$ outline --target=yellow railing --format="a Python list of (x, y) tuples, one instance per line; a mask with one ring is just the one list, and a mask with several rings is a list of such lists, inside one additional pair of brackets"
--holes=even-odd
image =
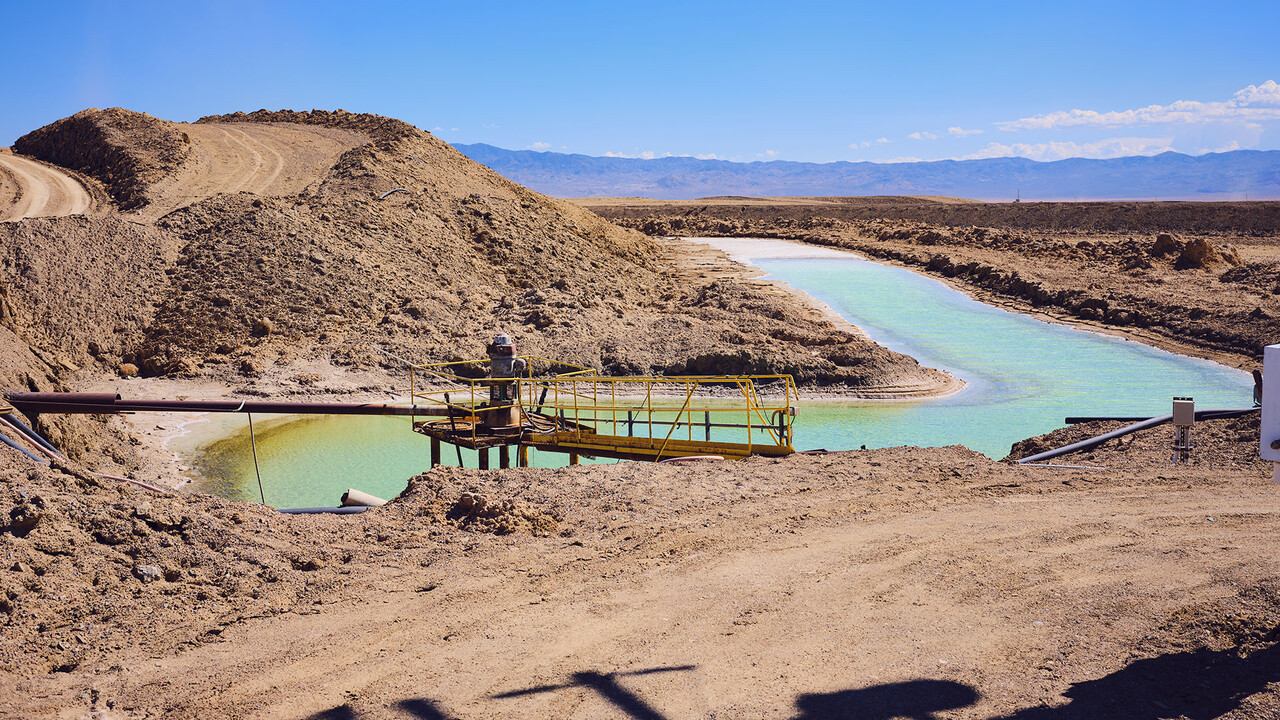
[(489, 389), (494, 380), (483, 376), (489, 361), (468, 361), (411, 366), (410, 391), (412, 404), (447, 406), (452, 417), (436, 424), (450, 426), (454, 434), (477, 439), (480, 411), (519, 407), (522, 435), (537, 446), (590, 444), (595, 447), (644, 445), (647, 453), (662, 457), (691, 454), (695, 448), (715, 455), (718, 448), (736, 456), (759, 452), (778, 454), (792, 451), (792, 430), (798, 393), (791, 375), (610, 377), (599, 375), (594, 369), (525, 355), (526, 368), (522, 376), (509, 381), (517, 385), (516, 399), (507, 405), (489, 405)]

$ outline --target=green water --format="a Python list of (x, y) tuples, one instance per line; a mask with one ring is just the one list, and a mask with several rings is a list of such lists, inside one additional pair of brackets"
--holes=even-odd
[(1204, 360), (1180, 356), (1136, 342), (1049, 323), (982, 304), (935, 280), (905, 270), (851, 258), (832, 259), (756, 260), (752, 263), (770, 273), (769, 279), (784, 281), (823, 302), (886, 347), (916, 357), (922, 364), (946, 370), (968, 382), (966, 390), (949, 397), (921, 402), (813, 404), (804, 407), (796, 433), (798, 446), (836, 448), (963, 444), (995, 458), (1004, 457), (1012, 442), (1059, 428), (1067, 415), (1156, 415), (1170, 412), (1172, 396), (1194, 396), (1199, 408), (1249, 406), (1253, 385), (1249, 374)]
[[(1179, 356), (1141, 344), (1044, 322), (979, 303), (939, 282), (901, 269), (849, 257), (752, 261), (771, 276), (821, 300), (880, 343), (961, 377), (969, 386), (951, 397), (918, 401), (809, 402), (802, 404), (795, 426), (795, 445), (800, 449), (962, 444), (995, 458), (1006, 455), (1013, 441), (1059, 428), (1065, 415), (1153, 415), (1168, 412), (1172, 396), (1194, 396), (1199, 408), (1248, 406), (1253, 385), (1248, 374), (1206, 361)], [(334, 505), (349, 486), (389, 499), (404, 489), (406, 479), (429, 468), (429, 442), (400, 418), (325, 416), (255, 423), (259, 462), (267, 503), (279, 507)], [(193, 463), (200, 476), (195, 488), (236, 499), (259, 500), (246, 427), (201, 448)], [(565, 455), (532, 452), (534, 466), (564, 466)], [(476, 453), (463, 450), (464, 466), (477, 467)], [(452, 447), (444, 447), (444, 460), (456, 465)]]
[[(430, 466), (429, 438), (412, 431), (407, 418), (368, 416), (325, 415), (321, 416), (278, 416), (264, 422), (255, 417), (254, 437), (266, 503), (276, 507), (335, 506), (347, 488), (355, 488), (388, 500), (404, 490), (408, 478), (426, 471)], [(200, 448), (193, 464), (198, 476), (192, 488), (236, 500), (259, 501), (261, 497), (255, 471), (247, 422), (244, 427)], [(530, 449), (530, 462), (535, 467), (559, 467), (567, 464), (567, 455), (540, 452)], [(464, 467), (478, 468), (478, 456), (475, 450), (460, 449)], [(455, 446), (441, 446), (444, 464), (458, 465)], [(490, 460), (497, 468), (497, 452), (490, 452)], [(583, 464), (612, 461), (583, 459)]]

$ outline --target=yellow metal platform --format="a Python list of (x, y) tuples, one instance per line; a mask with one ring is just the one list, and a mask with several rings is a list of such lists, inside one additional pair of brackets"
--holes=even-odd
[[(645, 377), (603, 377), (591, 369), (524, 355), (525, 376), (501, 380), (481, 377), (486, 360), (412, 366), (410, 380), (411, 401), (414, 405), (441, 406), (452, 416), (447, 420), (414, 418), (413, 429), (433, 439), (432, 462), (439, 463), (438, 442), (481, 450), (481, 467), (487, 467), (487, 449), (499, 448), (502, 467), (508, 464), (508, 447), (517, 446), (520, 460), (526, 458), (525, 448), (583, 456), (652, 461), (703, 455), (739, 459), (754, 455), (778, 457), (793, 454), (792, 433), (797, 395), (790, 375)], [(504, 403), (491, 402), (495, 384), (508, 386), (501, 392), (513, 399)]]

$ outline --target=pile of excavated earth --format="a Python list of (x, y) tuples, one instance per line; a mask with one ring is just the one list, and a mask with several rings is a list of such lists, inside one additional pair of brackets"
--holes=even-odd
[[(0, 446), (0, 718), (237, 718), (899, 718), (1274, 718), (1280, 716), (1280, 576), (1274, 560), (1278, 494), (1257, 454), (1258, 416), (1197, 423), (1192, 463), (1170, 465), (1168, 427), (1127, 436), (1045, 468), (1013, 460), (1116, 427), (1096, 422), (1021, 441), (999, 462), (961, 447), (884, 449), (738, 461), (479, 471), (442, 467), (416, 475), (390, 504), (356, 515), (283, 515), (268, 507), (195, 493), (157, 492), (96, 473), (179, 482), (133, 425), (116, 418), (42, 415), (36, 424), (69, 458), (42, 465)], [(521, 351), (617, 373), (793, 373), (805, 392), (876, 397), (948, 392), (956, 381), (885, 348), (707, 251), (664, 236), (717, 235), (781, 237), (851, 249), (948, 278), (978, 295), (1246, 365), (1274, 338), (1277, 244), (1271, 205), (1218, 215), (1219, 232), (1178, 224), (1175, 211), (1157, 229), (1122, 226), (1124, 216), (1151, 223), (1151, 208), (1033, 210), (1034, 223), (1003, 206), (915, 199), (712, 202), (689, 206), (597, 201), (599, 215), (512, 184), (405, 122), (337, 111), (239, 113), (180, 124), (116, 108), (86, 111), (30, 133), (0, 160), (0, 389), (117, 389), (127, 395), (386, 398), (404, 371), (393, 355), (426, 362), (474, 358), (494, 331), (512, 333)]]

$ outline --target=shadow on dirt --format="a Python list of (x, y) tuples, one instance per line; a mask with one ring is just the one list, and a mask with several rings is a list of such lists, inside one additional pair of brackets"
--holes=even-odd
[[(1064, 694), (1069, 703), (1056, 707), (1032, 707), (989, 720), (1157, 720), (1179, 716), (1188, 720), (1212, 720), (1240, 707), (1242, 701), (1280, 678), (1280, 627), (1268, 634), (1270, 646), (1242, 658), (1239, 647), (1224, 650), (1196, 649), (1136, 661), (1105, 677), (1073, 684)], [(919, 679), (834, 692), (799, 695), (795, 702), (797, 713), (791, 720), (890, 720), (897, 718), (936, 720), (937, 714), (972, 706), (981, 698), (976, 687), (948, 680)], [(617, 673), (577, 672), (564, 683), (543, 685), (492, 695), (494, 701), (577, 688), (591, 689), (630, 720), (669, 720), (636, 692), (623, 686), (620, 680), (630, 677), (694, 670), (696, 666), (684, 665)], [(393, 706), (405, 717), (420, 720), (453, 720), (434, 702), (423, 697), (400, 701)], [(305, 720), (359, 720), (361, 714), (346, 704), (310, 716)]]
[(878, 685), (860, 689), (839, 691), (834, 693), (800, 695), (795, 703), (800, 712), (796, 720), (886, 720), (902, 717), (918, 720), (932, 720), (934, 712), (957, 709), (971, 705), (979, 699), (979, 693), (971, 686), (951, 681), (933, 680), (914, 680), (904, 682)]
[[(1108, 676), (1074, 684), (1064, 694), (1071, 702), (1057, 707), (1033, 707), (990, 720), (1156, 720), (1179, 717), (1189, 720), (1212, 720), (1240, 707), (1242, 700), (1265, 689), (1270, 682), (1280, 680), (1280, 642), (1244, 658), (1237, 648), (1222, 650), (1201, 649), (1167, 654), (1134, 662)], [(825, 694), (800, 695), (795, 703), (799, 712), (792, 720), (888, 720), (899, 716), (916, 720), (933, 720), (935, 713), (970, 706), (980, 697), (976, 689), (966, 684), (937, 680), (917, 680)], [(1270, 633), (1272, 640), (1280, 639), (1280, 627)]]
[(561, 684), (540, 686), (494, 695), (494, 699), (511, 698), (577, 687), (591, 688), (625, 714), (636, 720), (667, 720), (664, 716), (648, 704), (638, 695), (619, 684), (616, 678), (693, 670), (697, 666), (685, 665), (653, 668), (645, 670), (607, 674), (590, 671), (575, 673), (570, 682)]

